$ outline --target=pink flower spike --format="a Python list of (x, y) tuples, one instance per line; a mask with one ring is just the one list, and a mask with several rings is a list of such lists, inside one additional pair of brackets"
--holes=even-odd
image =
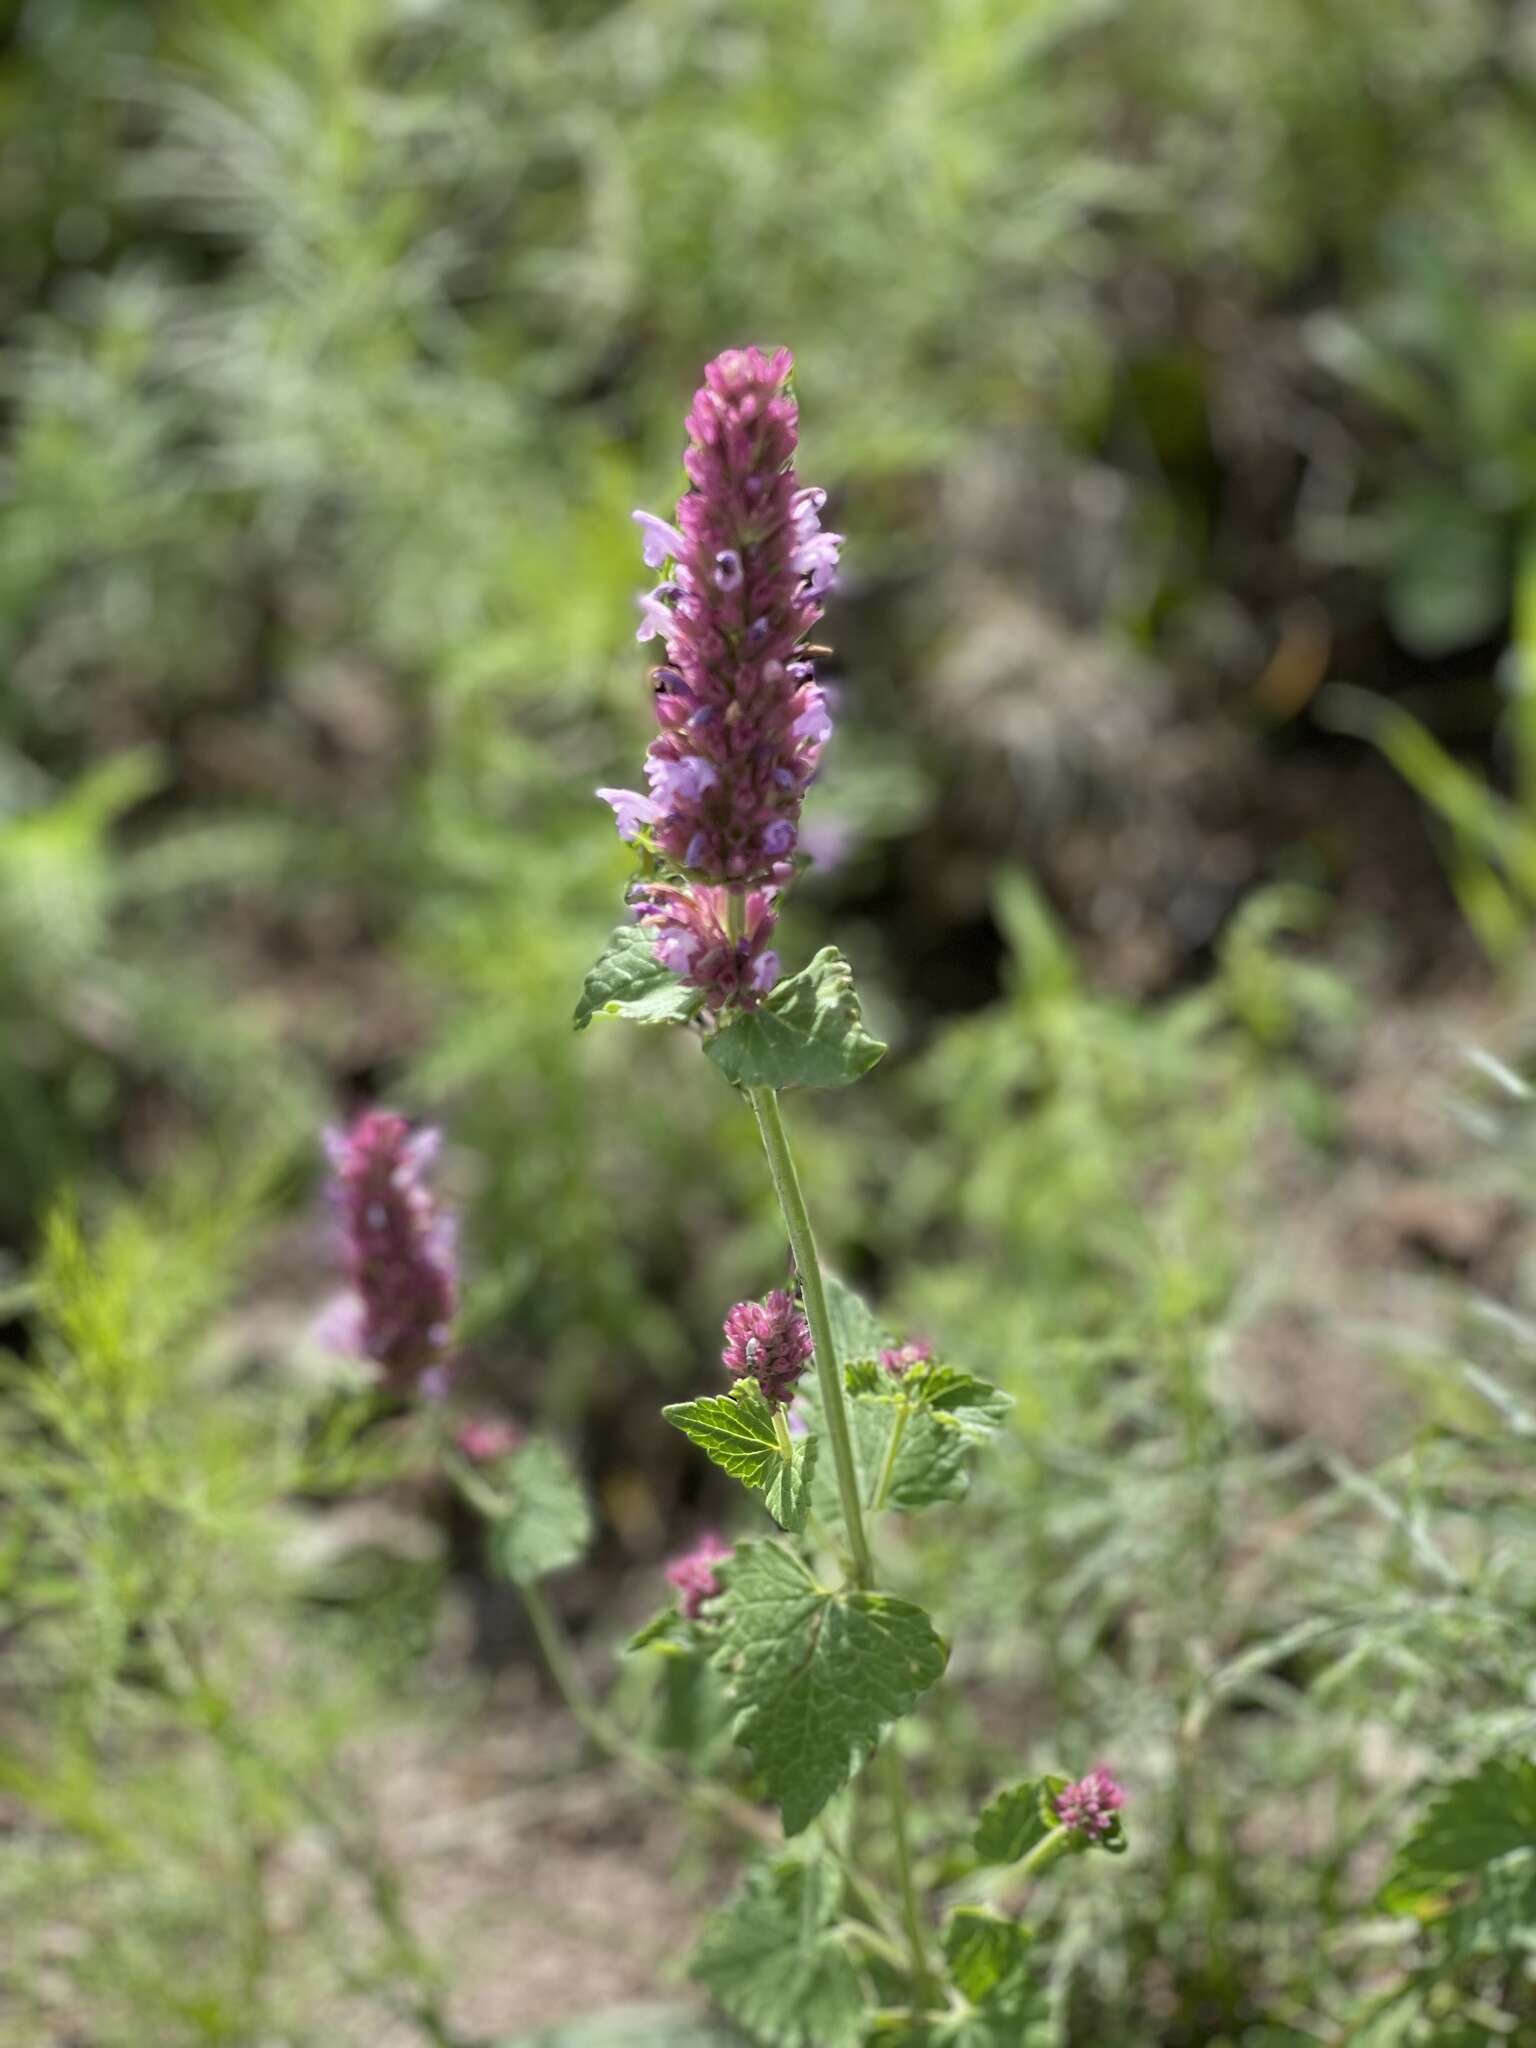
[[(638, 639), (664, 642), (666, 684), (654, 697), (658, 728), (647, 757), (656, 851), (697, 884), (745, 888), (783, 878), (796, 842), (801, 806), (832, 725), (804, 644), (833, 581), (841, 539), (820, 526), (825, 491), (800, 485), (794, 468), (799, 412), (788, 387), (793, 364), (788, 350), (728, 349), (707, 366), (686, 422), (689, 439), (683, 462), (691, 486), (678, 504), (675, 525), (638, 511), (647, 565), (672, 572), (642, 596)], [(623, 836), (635, 813), (616, 807)]]
[(346, 1335), (350, 1348), (379, 1366), (384, 1383), (393, 1393), (422, 1395), (436, 1390), (453, 1355), (452, 1324), (457, 1309), (458, 1279), (451, 1219), (441, 1214), (424, 1178), (437, 1146), (436, 1133), (413, 1130), (403, 1117), (378, 1108), (361, 1114), (345, 1132), (327, 1131), (323, 1142), (333, 1170), (330, 1195), (340, 1219), (348, 1292), (328, 1314), (329, 1329)]
[(698, 1620), (703, 1602), (717, 1595), (722, 1589), (713, 1567), (733, 1556), (732, 1546), (724, 1543), (715, 1531), (705, 1531), (693, 1549), (670, 1561), (666, 1568), (666, 1578), (678, 1590), (680, 1611), (687, 1620)]

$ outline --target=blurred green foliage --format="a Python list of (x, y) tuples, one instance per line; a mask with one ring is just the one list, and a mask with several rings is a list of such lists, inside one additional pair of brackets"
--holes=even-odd
[[(1120, 625), (1172, 659), (1200, 608), (1334, 592), (1412, 704), (1370, 728), (1446, 823), (1460, 899), (1490, 954), (1518, 963), (1532, 920), (1533, 48), (1529, 8), (1470, 0), (774, 0), (23, 0), (0, 43), (0, 1237), (17, 1353), (0, 1407), (0, 1788), (18, 1821), (1, 1869), (0, 2042), (29, 2048), (60, 1968), (47, 1931), (74, 1928), (65, 1997), (104, 2048), (320, 2038), (347, 1943), (320, 1902), (338, 1870), (374, 1919), (368, 1960), (341, 1990), (431, 2015), (432, 1977), (378, 1871), (341, 1739), (411, 1689), (439, 1568), (390, 1559), (320, 1591), (285, 1559), (298, 1497), (364, 1482), (235, 1311), (238, 1274), (304, 1321), (263, 1258), (307, 1202), (317, 1122), (351, 1093), (386, 1091), (446, 1122), (467, 1219), (471, 1363), (516, 1407), (582, 1423), (620, 1498), (653, 1468), (663, 1497), (615, 1539), (644, 1554), (671, 1499), (655, 1401), (695, 1389), (725, 1302), (783, 1270), (750, 1122), (683, 1043), (569, 1029), (628, 865), (590, 788), (628, 775), (646, 732), (631, 509), (675, 492), (682, 406), (705, 356), (748, 336), (797, 349), (808, 474), (834, 487), (849, 544), (847, 709), (824, 797), (862, 849), (805, 893), (790, 944), (845, 943), (891, 1065), (834, 1107), (791, 1106), (827, 1249), (909, 1326), (928, 1326), (1017, 1394), (1017, 1427), (977, 1495), (984, 1534), (936, 1527), (901, 1553), (973, 1649), (917, 1760), (942, 1815), (1055, 1731), (1137, 1761), (1138, 1851), (1061, 1929), (1056, 2037), (1163, 2047), (1504, 2039), (1531, 1992), (1511, 1943), (1478, 1918), (1369, 1917), (1414, 1787), (1528, 1743), (1524, 1467), (1451, 1356), (1414, 1382), (1411, 1414), (1363, 1477), (1264, 1432), (1233, 1388), (1232, 1351), (1267, 1283), (1266, 1163), (1339, 1141), (1338, 1077), (1362, 1011), (1317, 952), (1326, 905), (1290, 885), (1253, 895), (1188, 986), (1155, 1006), (1104, 994), (1026, 876), (993, 876), (996, 997), (958, 1018), (902, 1008), (900, 859), (951, 763), (903, 714), (880, 618), (924, 614), (942, 491), (976, 448), (1022, 430), (1121, 472), (1135, 494)], [(263, 1858), (310, 1825), (328, 1845), (304, 1942), (274, 1960), (260, 1922)], [(1529, 1353), (1501, 1338), (1491, 1371), (1523, 1414)], [(671, 1728), (715, 1728), (707, 1700), (671, 1698)]]

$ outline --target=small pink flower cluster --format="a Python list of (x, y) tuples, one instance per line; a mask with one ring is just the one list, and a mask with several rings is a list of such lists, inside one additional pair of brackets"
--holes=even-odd
[(706, 993), (706, 1008), (716, 1012), (731, 1004), (749, 1008), (771, 988), (778, 975), (779, 957), (767, 944), (777, 922), (772, 890), (751, 890), (742, 901), (741, 936), (732, 936), (728, 928), (730, 891), (701, 885), (689, 890), (666, 884), (650, 884), (633, 891), (630, 901), (639, 922), (653, 932), (653, 952), (660, 963)]
[(880, 1362), (885, 1371), (894, 1378), (902, 1378), (917, 1365), (927, 1363), (932, 1357), (932, 1346), (926, 1342), (919, 1340), (904, 1343), (898, 1347), (883, 1349), (879, 1355)]
[(728, 1312), (724, 1326), (727, 1341), (721, 1359), (735, 1378), (754, 1378), (769, 1405), (789, 1403), (795, 1386), (812, 1359), (813, 1347), (808, 1321), (791, 1295), (783, 1290), (774, 1290), (764, 1300), (739, 1302)]
[(719, 1593), (721, 1586), (713, 1567), (731, 1557), (734, 1550), (713, 1531), (706, 1531), (693, 1549), (673, 1560), (666, 1567), (666, 1578), (678, 1590), (680, 1611), (686, 1619), (693, 1620), (699, 1617), (703, 1602)]
[(467, 1419), (459, 1426), (454, 1439), (457, 1448), (470, 1463), (478, 1465), (496, 1464), (510, 1456), (521, 1447), (525, 1439), (525, 1432), (515, 1423), (502, 1417), (478, 1416)]
[(1115, 1814), (1125, 1803), (1125, 1792), (1107, 1769), (1101, 1766), (1067, 1787), (1055, 1799), (1055, 1809), (1058, 1820), (1063, 1827), (1092, 1841), (1101, 1840), (1109, 1831)]

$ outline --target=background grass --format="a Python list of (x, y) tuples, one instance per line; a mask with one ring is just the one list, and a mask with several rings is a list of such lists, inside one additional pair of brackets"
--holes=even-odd
[[(32, 0), (10, 12), (0, 53), (0, 1131), (0, 1235), (11, 1337), (0, 1550), (2, 2041), (265, 2042), (430, 2022), (434, 1970), (381, 1884), (349, 1743), (480, 1699), (441, 1641), (474, 1563), (431, 1484), (359, 1472), (335, 1451), (305, 1332), (329, 1285), (312, 1203), (322, 1118), (381, 1095), (446, 1124), (470, 1282), (466, 1371), (478, 1397), (557, 1422), (581, 1445), (605, 1535), (566, 1603), (595, 1648), (712, 1496), (654, 1409), (708, 1373), (724, 1305), (779, 1276), (782, 1254), (749, 1124), (684, 1045), (568, 1028), (573, 994), (613, 915), (626, 865), (591, 787), (630, 776), (647, 728), (630, 508), (676, 494), (682, 412), (703, 359), (736, 340), (797, 350), (807, 475), (831, 487), (848, 573), (832, 615), (841, 722), (810, 820), (823, 858), (786, 929), (794, 964), (835, 930), (893, 1056), (849, 1099), (793, 1106), (821, 1231), (839, 1267), (1017, 1393), (1017, 1426), (966, 1514), (904, 1538), (898, 1568), (954, 1628), (957, 1683), (917, 1738), (935, 1859), (967, 1800), (1028, 1762), (1126, 1760), (1136, 1856), (1059, 1910), (1055, 2039), (1153, 2044), (1516, 2040), (1533, 2021), (1522, 1912), (1386, 1913), (1378, 1889), (1431, 1784), (1529, 1743), (1528, 1302), (1527, 957), (1532, 907), (1533, 62), (1530, 9), (1483, 0), (773, 0), (330, 0)], [(358, 1486), (437, 1534), (314, 1546)], [(648, 1699), (629, 1675), (627, 1709), (701, 1737), (709, 1701)], [(1467, 1041), (1499, 1052), (1494, 1078), (1456, 1065)]]

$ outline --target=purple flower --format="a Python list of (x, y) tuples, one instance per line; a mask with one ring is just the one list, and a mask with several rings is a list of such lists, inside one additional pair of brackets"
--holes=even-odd
[(626, 841), (633, 841), (644, 826), (654, 822), (657, 815), (657, 806), (653, 800), (633, 791), (603, 787), (594, 792), (613, 808), (620, 837)]
[(832, 723), (823, 692), (813, 684), (809, 684), (799, 693), (804, 705), (793, 722), (791, 730), (795, 738), (821, 748), (831, 735)]
[(700, 798), (718, 782), (718, 772), (713, 763), (700, 755), (685, 754), (672, 758), (649, 757), (646, 763), (646, 775), (652, 786), (654, 811), (660, 812)]
[(855, 835), (846, 820), (835, 815), (824, 815), (806, 822), (801, 841), (803, 850), (816, 866), (825, 872), (831, 872), (844, 862), (856, 844)]
[(666, 1568), (666, 1578), (679, 1592), (679, 1607), (686, 1620), (698, 1619), (704, 1601), (717, 1595), (722, 1589), (713, 1567), (733, 1556), (732, 1546), (724, 1544), (716, 1532), (706, 1530), (692, 1550), (669, 1562)]
[(767, 945), (776, 925), (776, 892), (752, 889), (741, 900), (741, 937), (733, 938), (729, 931), (730, 891), (699, 886), (691, 889), (660, 883), (636, 888), (630, 899), (639, 922), (651, 932), (656, 959), (691, 985), (706, 991), (706, 1007), (716, 1013), (729, 1005), (750, 1008), (774, 985), (779, 969), (778, 954)]
[(896, 1378), (903, 1378), (913, 1367), (929, 1361), (932, 1356), (932, 1346), (923, 1341), (909, 1341), (897, 1347), (880, 1350), (879, 1358), (881, 1365), (888, 1374)]
[[(700, 883), (741, 887), (789, 880), (803, 797), (831, 731), (830, 718), (801, 643), (821, 615), (820, 599), (833, 580), (841, 536), (821, 531), (824, 491), (800, 487), (794, 469), (799, 413), (788, 387), (793, 364), (789, 351), (729, 350), (708, 365), (686, 422), (690, 441), (684, 459), (691, 487), (678, 504), (676, 526), (638, 511), (649, 566), (675, 562), (674, 575), (643, 596), (639, 638), (665, 641), (667, 683), (655, 696), (659, 733), (650, 746), (646, 773), (657, 811), (650, 823), (657, 851)], [(638, 814), (615, 805), (622, 834)]]
[(341, 1220), (348, 1293), (331, 1327), (339, 1335), (344, 1327), (348, 1349), (380, 1366), (385, 1386), (395, 1393), (419, 1393), (439, 1378), (452, 1357), (452, 1324), (457, 1305), (458, 1281), (451, 1220), (440, 1214), (424, 1179), (440, 1145), (436, 1131), (412, 1131), (405, 1119), (383, 1109), (361, 1114), (347, 1131), (328, 1131), (324, 1143), (333, 1172), (331, 1195)]
[(641, 594), (639, 600), (642, 616), (641, 623), (635, 635), (637, 641), (642, 643), (658, 636), (665, 637), (672, 628), (672, 608), (680, 594), (679, 584), (665, 581), (650, 592)]
[(643, 510), (636, 510), (630, 516), (643, 530), (643, 559), (647, 567), (660, 568), (670, 558), (677, 558), (682, 555), (685, 544), (683, 537), (675, 527)]
[(524, 1433), (518, 1425), (504, 1418), (481, 1416), (467, 1419), (456, 1432), (455, 1443), (460, 1452), (472, 1463), (481, 1465), (496, 1463), (508, 1457), (520, 1447), (524, 1440)]
[(1069, 1785), (1055, 1798), (1055, 1810), (1060, 1826), (1091, 1841), (1101, 1841), (1111, 1828), (1114, 1814), (1125, 1804), (1125, 1792), (1107, 1769), (1099, 1766), (1075, 1783)]
[(733, 1376), (754, 1378), (769, 1404), (788, 1404), (795, 1385), (811, 1360), (813, 1348), (808, 1322), (791, 1295), (783, 1290), (775, 1290), (760, 1302), (747, 1301), (736, 1304), (726, 1316), (724, 1328), (727, 1341), (721, 1359)]

